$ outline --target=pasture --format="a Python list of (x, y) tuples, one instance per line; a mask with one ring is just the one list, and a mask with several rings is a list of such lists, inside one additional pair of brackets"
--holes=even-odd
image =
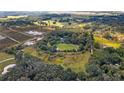
[(98, 37), (94, 37), (96, 43), (97, 42), (101, 44), (106, 46), (116, 48), (118, 48), (122, 45), (120, 43), (109, 40), (108, 40), (104, 38)]

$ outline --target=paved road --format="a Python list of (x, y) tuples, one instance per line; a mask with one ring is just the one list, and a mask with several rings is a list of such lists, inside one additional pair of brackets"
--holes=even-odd
[(0, 61), (0, 63), (3, 63), (7, 61), (15, 59), (16, 58), (11, 58), (4, 60)]

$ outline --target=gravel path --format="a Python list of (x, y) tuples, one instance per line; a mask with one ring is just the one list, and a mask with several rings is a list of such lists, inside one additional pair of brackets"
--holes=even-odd
[(1, 74), (3, 75), (7, 73), (8, 71), (9, 73), (8, 69), (11, 68), (15, 67), (17, 65), (15, 64), (11, 64), (5, 67), (4, 68), (3, 72)]
[(11, 58), (4, 60), (0, 61), (0, 63), (3, 63), (7, 61), (15, 59), (16, 58)]

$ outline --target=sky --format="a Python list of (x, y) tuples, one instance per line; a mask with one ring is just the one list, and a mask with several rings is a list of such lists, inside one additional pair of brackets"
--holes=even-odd
[(124, 11), (124, 0), (0, 0), (0, 11)]

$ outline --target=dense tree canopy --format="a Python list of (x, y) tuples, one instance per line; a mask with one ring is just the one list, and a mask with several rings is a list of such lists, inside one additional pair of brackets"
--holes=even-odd
[(96, 51), (92, 56), (89, 64), (88, 64), (86, 72), (87, 72), (86, 77), (85, 75), (85, 80), (124, 80), (124, 76), (123, 74), (124, 68), (122, 67), (124, 67), (123, 63), (124, 65), (123, 54), (124, 48), (115, 49), (111, 48), (105, 48), (104, 50)]
[(90, 45), (89, 46), (90, 41), (89, 43), (90, 37), (91, 36), (87, 33), (81, 34), (83, 33), (81, 33), (70, 32), (62, 31), (57, 32), (59, 31), (56, 31), (49, 33), (44, 39), (37, 43), (37, 46), (38, 50), (41, 50), (53, 52), (57, 52), (56, 47), (57, 49), (56, 45), (60, 43), (72, 44), (79, 45), (79, 47), (80, 47), (78, 51), (80, 51), (88, 49)]
[(77, 75), (69, 69), (65, 70), (63, 67), (56, 65), (44, 64), (46, 63), (42, 62), (38, 59), (28, 55), (24, 55), (23, 53), (19, 53), (16, 57), (17, 62), (17, 66), (15, 68), (11, 69), (9, 73), (8, 73), (3, 76), (2, 75), (2, 80), (10, 80), (14, 81), (23, 80), (29, 81), (30, 80), (37, 81), (41, 80), (39, 81), (55, 81), (53, 80), (58, 81), (60, 80), (65, 81), (75, 80), (77, 79)]

